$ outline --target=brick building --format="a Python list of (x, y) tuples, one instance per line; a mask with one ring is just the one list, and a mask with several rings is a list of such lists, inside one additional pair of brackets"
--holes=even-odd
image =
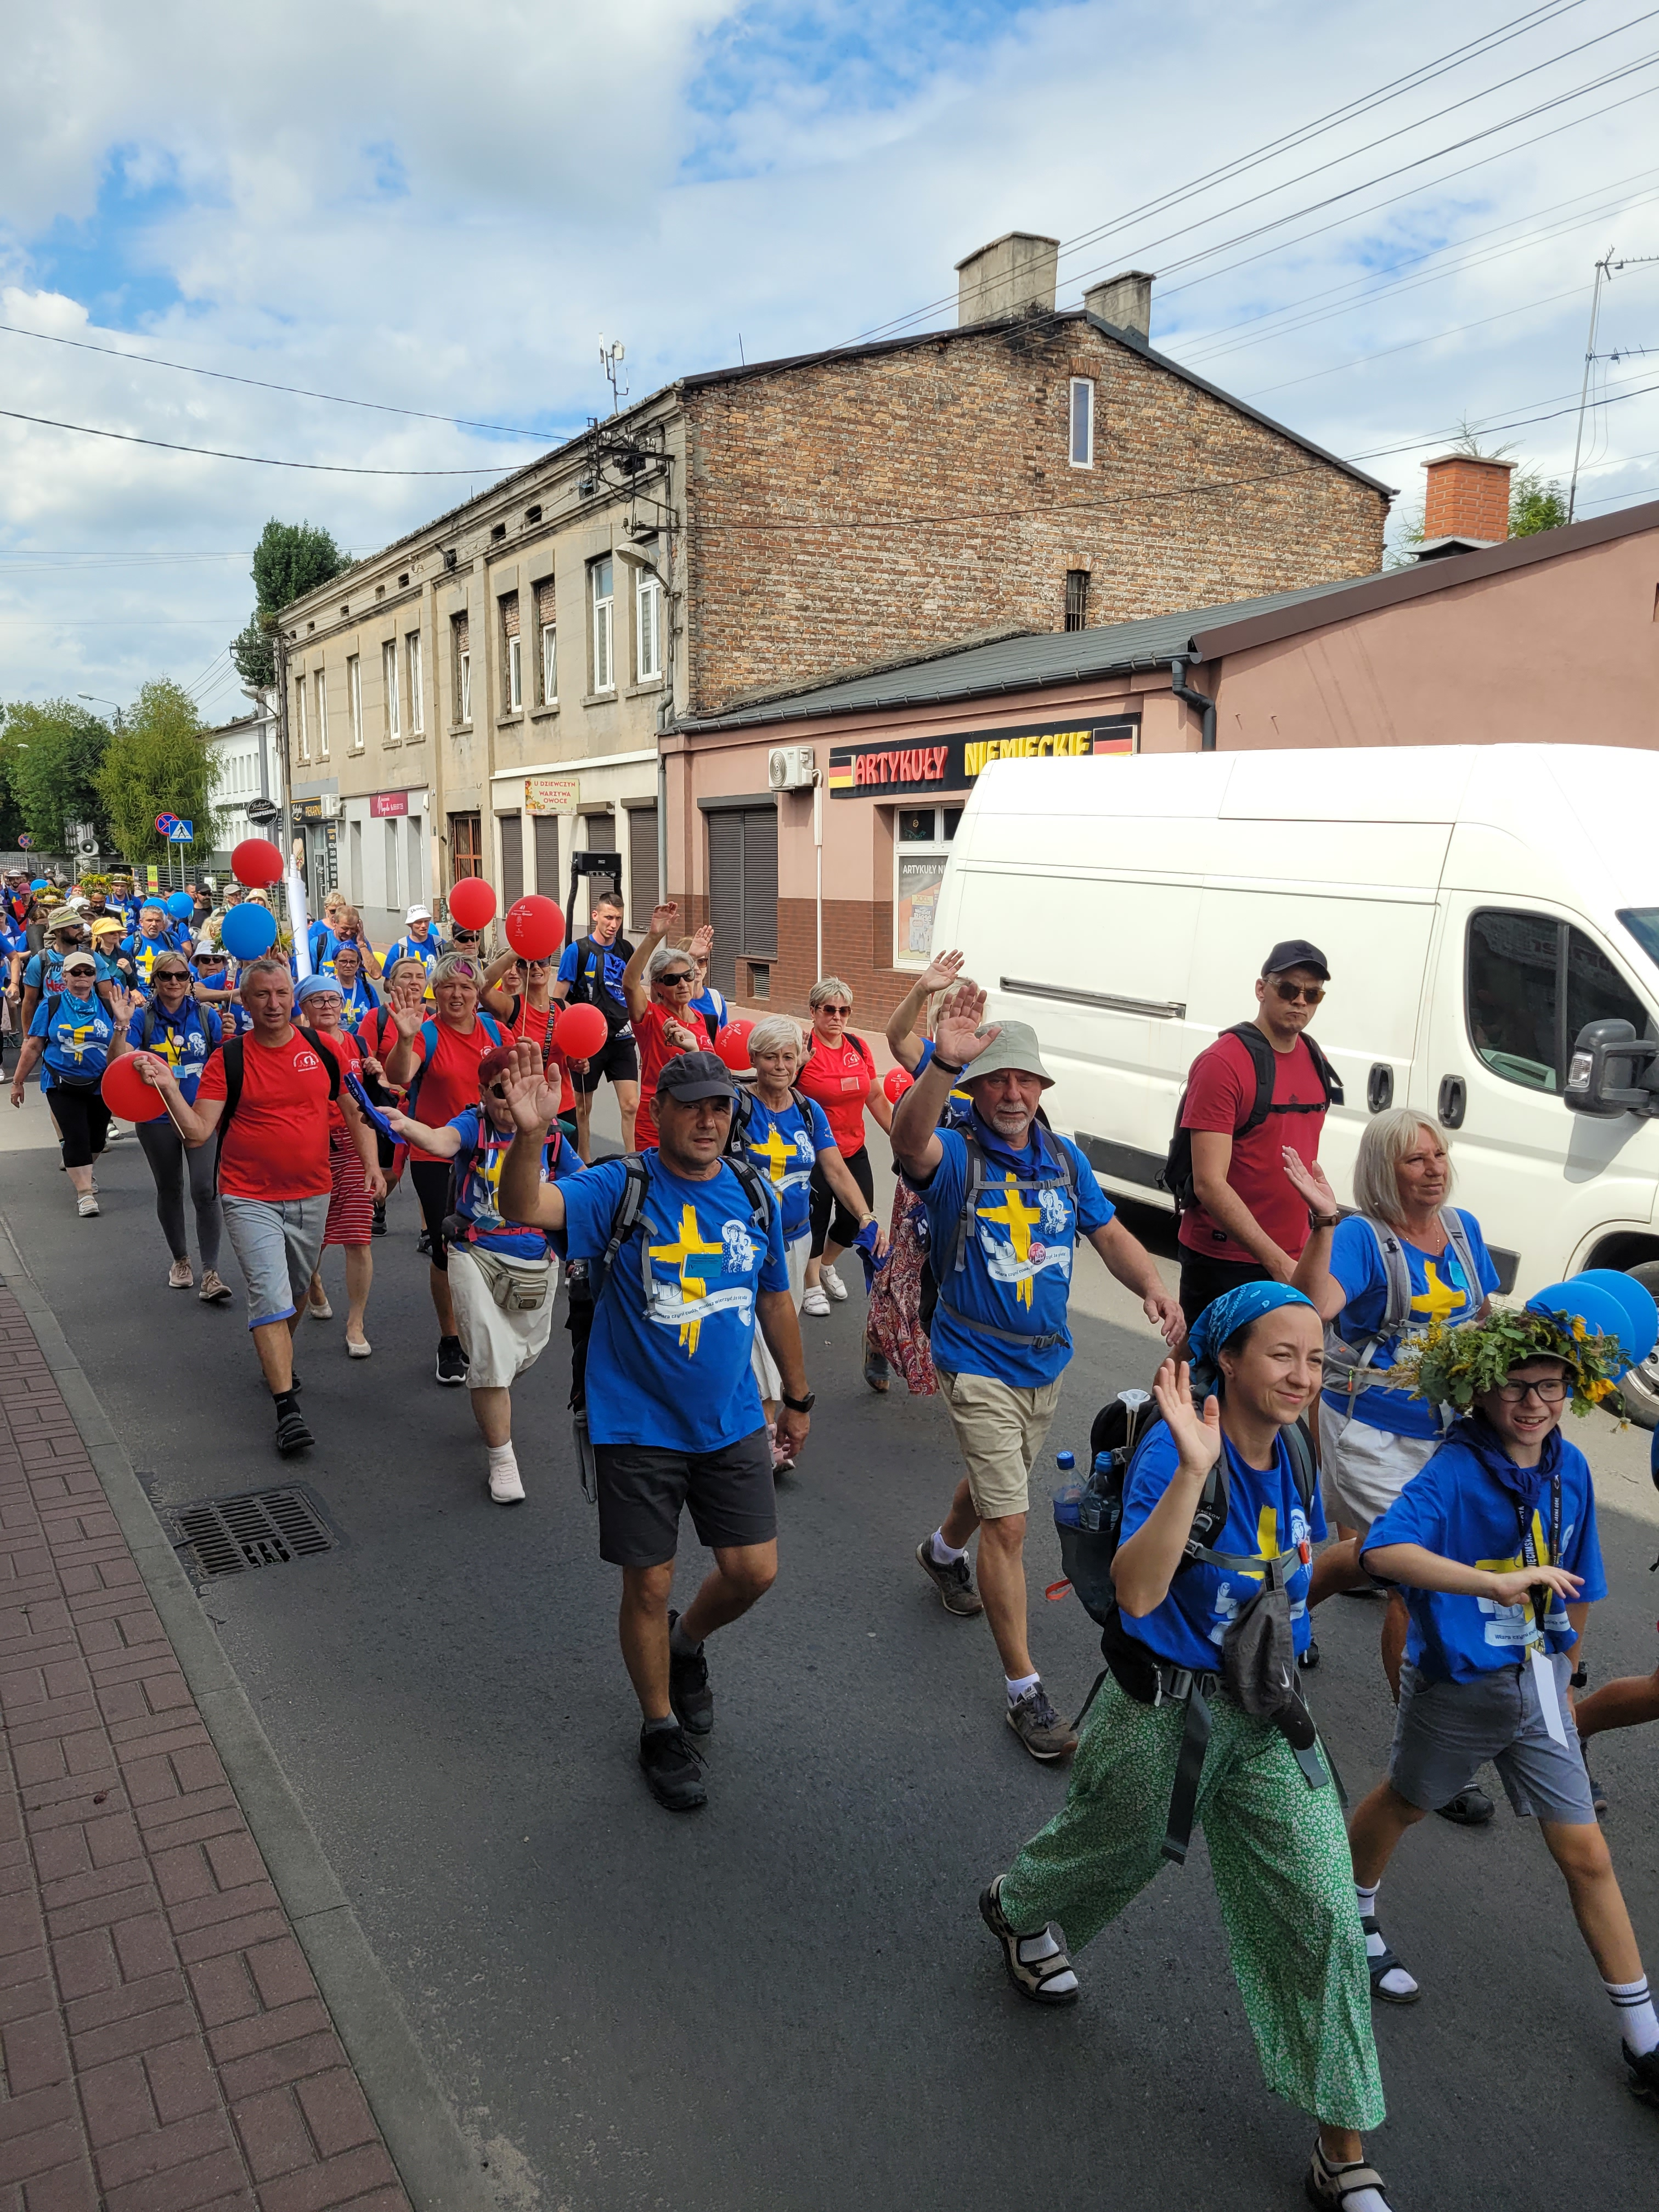
[(1366, 574), (1379, 565), (1389, 489), (1183, 369), (1148, 344), (1152, 278), (1133, 271), (1055, 312), (1055, 241), (1013, 233), (962, 263), (957, 326), (680, 379), (374, 556), (283, 611), (284, 702), (294, 799), (311, 839), (313, 896), (338, 880), (381, 933), (410, 898), (440, 896), (459, 873), (483, 872), (507, 901), (532, 888), (567, 899), (574, 854), (612, 854), (633, 927), (643, 922), (660, 884), (743, 940), (720, 947), (721, 962), (767, 951), (768, 867), (776, 873), (776, 819), (712, 823), (667, 833), (659, 738), (678, 723), (976, 635), (1087, 629), (1149, 614)]

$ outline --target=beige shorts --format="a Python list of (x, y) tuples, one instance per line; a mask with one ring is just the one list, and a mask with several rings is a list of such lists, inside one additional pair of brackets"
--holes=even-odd
[(556, 1281), (550, 1279), (548, 1294), (539, 1307), (526, 1312), (504, 1309), (496, 1304), (481, 1271), (464, 1246), (449, 1246), (447, 1279), (454, 1306), (457, 1329), (468, 1357), (467, 1384), (471, 1389), (507, 1388), (537, 1360), (550, 1339)]
[(1362, 1419), (1335, 1409), (1322, 1398), (1318, 1413), (1322, 1492), (1328, 1522), (1358, 1528), (1363, 1537), (1439, 1447), (1441, 1437), (1407, 1437), (1381, 1429)]
[[(751, 1366), (762, 1399), (768, 1403), (778, 1401), (782, 1395), (781, 1377), (767, 1346), (757, 1319), (753, 1335)], [(805, 1289), (805, 1271), (810, 1255), (811, 1235), (809, 1229), (784, 1246), (791, 1297), (799, 1314)]]
[(940, 1370), (939, 1378), (959, 1449), (965, 1462), (973, 1505), (982, 1520), (999, 1519), (1028, 1512), (1030, 1473), (1049, 1428), (1061, 1392), (1060, 1377), (1037, 1389), (1011, 1386), (989, 1377), (969, 1373), (952, 1375)]

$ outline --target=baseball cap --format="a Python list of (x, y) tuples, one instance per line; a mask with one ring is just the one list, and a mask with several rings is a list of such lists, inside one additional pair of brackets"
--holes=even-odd
[(1283, 940), (1273, 946), (1261, 970), (1261, 977), (1267, 978), (1295, 968), (1307, 968), (1326, 981), (1329, 980), (1330, 972), (1323, 953), (1307, 939)]
[(487, 1090), (504, 1074), (516, 1067), (516, 1052), (514, 1046), (500, 1045), (491, 1048), (480, 1057), (477, 1066), (480, 1091)]
[(657, 1096), (667, 1095), (687, 1103), (717, 1097), (732, 1098), (737, 1085), (731, 1072), (715, 1054), (708, 1052), (690, 1052), (670, 1060), (657, 1077)]
[(72, 972), (89, 972), (96, 975), (96, 963), (92, 954), (82, 950), (77, 950), (67, 955), (62, 963), (62, 972), (66, 975)]
[(422, 921), (429, 921), (433, 918), (430, 910), (422, 904), (416, 903), (410, 906), (406, 909), (405, 919), (406, 925)]

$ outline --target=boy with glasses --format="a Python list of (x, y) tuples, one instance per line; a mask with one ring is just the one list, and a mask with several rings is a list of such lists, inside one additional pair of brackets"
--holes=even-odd
[(1567, 1885), (1576, 1919), (1619, 2021), (1632, 2094), (1659, 2106), (1659, 2026), (1630, 1920), (1595, 1814), (1567, 1697), (1571, 1657), (1590, 1604), (1607, 1595), (1591, 1478), (1583, 1454), (1559, 1433), (1567, 1402), (1589, 1411), (1626, 1364), (1614, 1340), (1595, 1334), (1595, 1317), (1527, 1308), (1459, 1331), (1437, 1347), (1431, 1336), (1413, 1387), (1433, 1401), (1462, 1387), (1474, 1389), (1473, 1411), (1452, 1423), (1445, 1443), (1370, 1529), (1361, 1563), (1404, 1591), (1411, 1624), (1388, 1778), (1356, 1808), (1349, 1836), (1374, 1996), (1397, 2005), (1415, 2002), (1419, 1987), (1379, 1936), (1376, 1890), (1401, 1838), (1493, 1761), (1517, 1817), (1534, 1817)]
[[(1327, 1106), (1341, 1103), (1341, 1089), (1306, 1030), (1330, 981), (1328, 967), (1320, 949), (1304, 940), (1287, 940), (1272, 948), (1255, 985), (1256, 1015), (1226, 1031), (1196, 1058), (1190, 1071), (1169, 1178), (1179, 1209), (1180, 1302), (1189, 1328), (1208, 1304), (1241, 1284), (1261, 1279), (1289, 1284), (1310, 1232), (1310, 1215), (1283, 1170), (1286, 1146), (1310, 1167), (1316, 1161)], [(1190, 1145), (1190, 1181), (1177, 1158)]]

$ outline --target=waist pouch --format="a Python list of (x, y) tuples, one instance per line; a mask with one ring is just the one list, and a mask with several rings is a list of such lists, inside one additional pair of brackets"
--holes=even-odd
[(1261, 1592), (1236, 1618), (1223, 1637), (1220, 1680), (1223, 1692), (1252, 1717), (1271, 1722), (1298, 1753), (1312, 1749), (1316, 1729), (1298, 1689), (1288, 1594), (1275, 1571), (1269, 1569)]
[(546, 1304), (550, 1291), (551, 1270), (549, 1261), (529, 1261), (489, 1252), (477, 1243), (464, 1243), (459, 1246), (475, 1261), (496, 1305), (507, 1312), (537, 1312)]

